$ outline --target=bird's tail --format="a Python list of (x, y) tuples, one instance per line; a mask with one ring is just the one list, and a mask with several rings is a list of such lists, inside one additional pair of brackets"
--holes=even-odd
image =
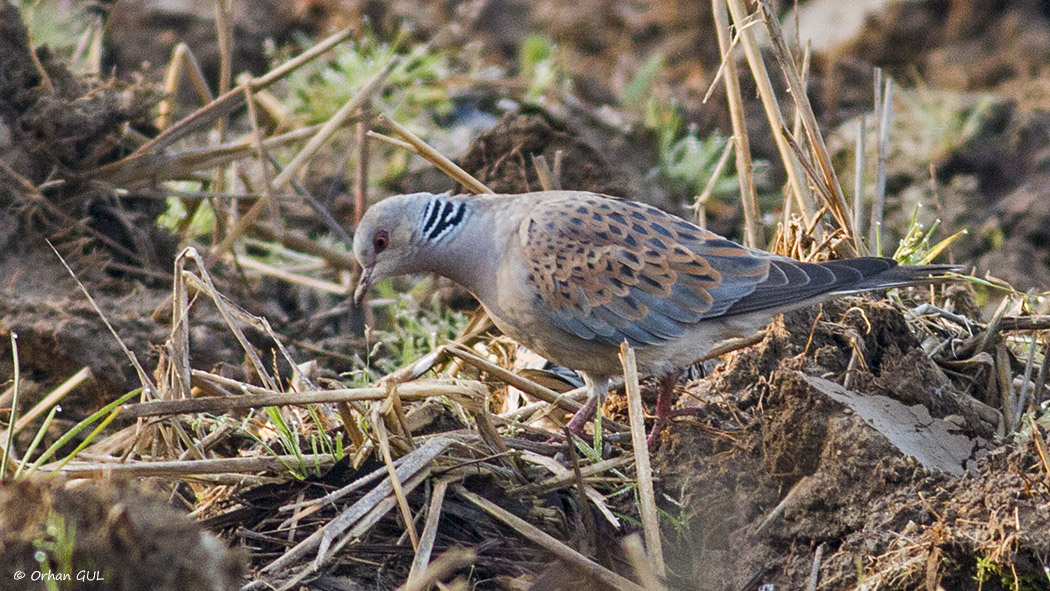
[[(871, 275), (852, 285), (832, 292), (837, 295), (897, 287), (923, 285), (943, 282), (957, 278), (956, 274), (964, 272), (965, 267), (960, 265), (940, 264), (928, 265), (897, 265)], [(851, 259), (859, 262), (865, 259)]]
[(900, 265), (892, 259), (877, 257), (863, 257), (830, 261), (819, 263), (805, 263), (782, 257), (775, 257), (770, 260), (770, 273), (766, 280), (756, 286), (753, 292), (739, 299), (723, 312), (726, 316), (765, 310), (779, 312), (808, 305), (837, 296), (889, 288), (934, 283), (952, 279), (952, 273), (962, 271), (961, 267), (950, 265)]

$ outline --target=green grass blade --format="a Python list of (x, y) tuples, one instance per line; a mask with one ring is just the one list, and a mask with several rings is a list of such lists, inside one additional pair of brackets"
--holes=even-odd
[(141, 387), (127, 393), (116, 400), (111, 402), (80, 422), (64, 434), (43, 453), (32, 465), (26, 475), (31, 476), (42, 464), (53, 456), (63, 446), (83, 430), (105, 415), (110, 413), (117, 409), (119, 414), (119, 407), (132, 398), (141, 393)]

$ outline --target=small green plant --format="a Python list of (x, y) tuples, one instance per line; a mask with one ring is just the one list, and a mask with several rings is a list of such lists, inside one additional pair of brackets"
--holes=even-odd
[(623, 483), (620, 487), (612, 492), (605, 495), (606, 499), (612, 499), (627, 494), (633, 494), (637, 487), (637, 481), (619, 469), (613, 469), (609, 471)]
[[(628, 108), (641, 106), (644, 125), (656, 134), (659, 159), (659, 174), (673, 192), (694, 195), (701, 193), (708, 183), (726, 146), (727, 139), (716, 132), (704, 138), (699, 137), (697, 129), (686, 127), (679, 105), (653, 87), (666, 62), (663, 54), (655, 54), (642, 64), (631, 81), (625, 86), (620, 98), (621, 104)], [(739, 179), (732, 175), (725, 175), (715, 184), (713, 196), (729, 196), (739, 190)]]
[[(418, 305), (412, 296), (395, 292), (389, 281), (377, 285), (374, 289), (379, 299), (389, 301), (392, 325), (388, 330), (371, 332), (369, 337), (377, 340), (362, 362), (362, 367), (347, 374), (351, 386), (362, 387), (373, 384), (375, 374), (387, 374), (404, 365), (414, 361), (446, 340), (452, 339), (461, 332), (467, 321), (466, 315), (436, 308), (429, 310)], [(241, 429), (270, 455), (280, 460), (288, 472), (298, 479), (303, 479), (312, 474), (320, 475), (320, 467), (309, 463), (303, 450), (308, 446), (314, 455), (331, 454), (337, 461), (344, 456), (344, 443), (342, 434), (331, 435), (325, 429), (315, 407), (307, 408), (308, 416), (316, 429), (305, 438), (278, 407), (266, 407), (264, 410), (276, 437), (266, 442), (246, 423)], [(363, 432), (370, 429), (365, 417), (359, 415), (357, 427)], [(283, 460), (282, 455), (291, 455), (294, 462)], [(387, 349), (389, 354), (377, 355), (379, 349)]]
[[(296, 460), (294, 464), (285, 461), (277, 450), (246, 427), (242, 430), (275, 458), (279, 459), (289, 473), (297, 479), (302, 480), (312, 475), (319, 476), (322, 472), (321, 466), (316, 461), (312, 464), (308, 463), (303, 451), (303, 442), (298, 430), (286, 420), (281, 408), (272, 406), (263, 408), (269, 419), (269, 425), (277, 435), (276, 440), (284, 454), (293, 456)], [(312, 452), (315, 457), (320, 454), (331, 454), (336, 461), (342, 459), (344, 451), (341, 433), (333, 437), (324, 429), (315, 407), (309, 406), (307, 412), (317, 431), (310, 434), (308, 440)]]
[[(186, 208), (186, 201), (178, 197), (168, 197), (165, 202), (167, 206), (165, 211), (157, 218), (157, 224), (161, 227), (174, 231), (184, 228), (189, 237), (199, 237), (210, 233), (214, 227), (215, 219), (215, 213), (209, 201), (203, 201), (196, 209), (191, 219), (186, 223), (186, 218), (189, 214)], [(188, 192), (200, 191), (202, 187), (198, 181), (187, 181), (183, 182), (173, 182), (165, 184), (169, 189)]]
[(75, 544), (76, 532), (75, 523), (67, 522), (64, 516), (50, 510), (43, 518), (41, 535), (34, 539), (33, 543), (36, 550), (34, 557), (38, 563), (42, 579), (49, 591), (57, 591), (59, 588), (58, 581), (72, 581), (73, 565), (73, 556)]
[[(330, 60), (318, 60), (295, 71), (288, 79), (288, 102), (293, 110), (312, 124), (328, 120), (335, 112), (360, 91), (365, 82), (377, 74), (397, 55), (403, 60), (388, 76), (381, 92), (372, 96), (373, 109), (384, 114), (426, 139), (442, 132), (437, 120), (451, 113), (453, 105), (446, 87), (436, 83), (448, 77), (451, 70), (450, 59), (446, 52), (429, 50), (428, 46), (407, 47), (404, 34), (392, 42), (383, 42), (367, 30), (358, 41), (334, 49)], [(409, 152), (384, 145), (376, 145), (374, 149), (380, 152), (372, 161), (376, 169), (372, 176), (378, 184), (386, 182), (401, 175), (408, 167)], [(304, 39), (302, 45), (310, 45)]]
[[(290, 426), (284, 418), (280, 408), (276, 407), (265, 407), (264, 411), (270, 419), (270, 423), (276, 433), (285, 452), (295, 456), (298, 466), (294, 468), (288, 467), (299, 479), (305, 478), (307, 474), (306, 465), (302, 451), (298, 432)], [(273, 452), (271, 448), (264, 443), (268, 451)]]
[[(702, 139), (694, 128), (682, 129), (686, 127), (677, 105), (654, 96), (649, 96), (645, 104), (644, 123), (656, 133), (659, 158), (657, 175), (672, 193), (680, 195), (696, 196), (703, 192), (718, 169), (718, 164), (729, 140), (716, 131)], [(711, 197), (716, 200), (729, 201), (737, 198), (740, 184), (738, 176), (730, 170), (731, 162), (721, 173), (712, 190)]]
[(676, 141), (680, 139), (684, 122), (679, 107), (673, 102), (654, 96), (650, 96), (645, 100), (644, 111), (644, 126), (656, 132), (659, 152), (663, 154), (669, 151)]
[(71, 54), (78, 39), (86, 26), (85, 11), (76, 7), (65, 6), (60, 2), (53, 0), (20, 0), (19, 4), (21, 17), (27, 28), (35, 45), (46, 45), (54, 51), (64, 54)]
[(449, 75), (450, 67), (447, 55), (439, 51), (427, 51), (423, 45), (413, 51), (406, 49), (403, 36), (390, 43), (380, 41), (375, 35), (365, 32), (359, 40), (335, 49), (332, 59), (315, 61), (291, 74), (288, 79), (288, 94), (292, 109), (306, 117), (309, 123), (323, 123), (360, 90), (364, 83), (377, 74), (397, 55), (404, 61), (389, 74), (382, 93), (375, 96), (376, 108), (404, 125), (431, 127), (428, 117), (450, 113), (452, 105), (445, 88), (433, 84)]
[[(702, 191), (716, 171), (716, 166), (728, 140), (716, 131), (702, 139), (692, 129), (687, 134), (660, 151), (661, 169), (671, 182), (672, 188), (686, 191), (690, 194), (697, 195)], [(739, 190), (739, 180), (735, 174), (724, 174), (716, 183), (712, 195), (717, 197), (732, 198)]]
[[(977, 591), (982, 591), (984, 583), (995, 580), (1000, 588), (1010, 591), (1034, 591), (1046, 588), (1038, 576), (1030, 573), (1017, 573), (1013, 568), (993, 561), (987, 556), (978, 556), (976, 562), (976, 572), (973, 578), (978, 584)], [(1044, 566), (1044, 574), (1050, 581), (1050, 568)]]
[[(892, 256), (893, 259), (901, 263), (910, 265), (925, 264), (932, 262), (954, 241), (968, 232), (964, 229), (942, 240), (931, 246), (930, 242), (940, 224), (940, 219), (936, 220), (927, 231), (918, 218), (923, 205), (919, 204), (915, 208), (904, 236), (900, 241), (898, 247)], [(876, 252), (881, 253), (881, 244), (876, 244)]]
[(864, 572), (863, 558), (859, 555), (854, 555), (854, 566), (856, 571), (857, 581), (858, 585), (864, 582), (868, 578)]
[[(655, 54), (640, 66), (634, 77), (624, 88), (620, 97), (621, 105), (629, 109), (640, 109), (645, 126), (656, 134), (659, 164), (654, 174), (674, 195), (694, 198), (704, 195), (717, 172), (718, 177), (710, 187), (708, 197), (716, 201), (729, 202), (737, 200), (740, 188), (740, 178), (732, 168), (734, 161), (730, 160), (720, 169), (720, 162), (730, 140), (716, 131), (702, 138), (695, 127), (686, 125), (681, 109), (668, 94), (655, 87), (667, 60), (662, 54)], [(752, 173), (758, 185), (765, 185), (763, 172), (768, 169), (768, 161), (752, 160)], [(760, 204), (771, 207), (781, 201), (778, 194), (761, 192), (758, 197)]]
[(978, 132), (996, 102), (991, 96), (963, 96), (958, 93), (936, 91), (920, 84), (913, 90), (903, 90), (898, 93), (899, 101), (903, 108), (894, 116), (893, 133), (896, 147), (905, 149), (918, 161), (937, 161), (959, 148)]
[(31, 461), (31, 456), (43, 438), (56, 415), (61, 409), (58, 405), (52, 407), (25, 454), (15, 473), (15, 478), (22, 476), (31, 476), (41, 466), (85, 429), (99, 422), (93, 429), (74, 449), (61, 459), (56, 469), (51, 472), (51, 477), (59, 473), (59, 469), (76, 458), (79, 453), (94, 441), (97, 436), (118, 416), (123, 404), (141, 393), (141, 389), (135, 389), (109, 403), (91, 415), (83, 419), (63, 434), (51, 445), (35, 459)]
[(561, 55), (556, 44), (551, 38), (540, 35), (533, 35), (526, 38), (519, 47), (519, 61), (522, 77), (526, 83), (526, 88), (523, 97), (525, 101), (534, 103), (539, 101), (554, 88), (559, 88), (564, 91), (568, 91), (571, 85), (570, 80), (563, 63)]
[(337, 433), (335, 437), (331, 436), (324, 427), (319, 415), (318, 415), (316, 406), (310, 405), (307, 409), (309, 416), (315, 427), (316, 433), (311, 434), (310, 439), (312, 449), (314, 454), (324, 453), (332, 455), (336, 461), (342, 460), (343, 454), (343, 441), (341, 433)]
[[(368, 361), (371, 367), (382, 374), (386, 374), (415, 361), (424, 354), (429, 352), (445, 341), (455, 338), (467, 324), (467, 317), (463, 314), (436, 306), (431, 307), (421, 306), (413, 296), (396, 292), (390, 282), (386, 281), (376, 286), (375, 291), (379, 299), (390, 302), (389, 315), (392, 325), (387, 331), (372, 331), (371, 336), (376, 339), (377, 345), (370, 352)], [(380, 356), (375, 355), (378, 346), (389, 349), (391, 354)]]
[(593, 421), (592, 448), (591, 452), (600, 459), (603, 452), (603, 424), (604, 400), (598, 399), (595, 414)]
[(671, 524), (678, 538), (677, 544), (689, 544), (693, 539), (693, 533), (691, 529), (691, 521), (689, 518), (687, 507), (675, 499), (665, 494), (663, 498), (677, 509), (676, 514), (662, 508), (658, 508), (658, 511), (665, 520)]
[(976, 573), (974, 577), (975, 581), (978, 583), (978, 591), (981, 591), (983, 584), (989, 580), (991, 574), (996, 572), (996, 566), (992, 563), (988, 557), (981, 556), (977, 558), (976, 567)]
[(601, 438), (601, 428), (600, 424), (601, 418), (601, 408), (599, 407), (595, 412), (594, 438), (589, 446), (583, 438), (574, 439), (577, 451), (587, 462), (597, 462), (602, 460), (600, 449), (602, 443)]
[(653, 85), (659, 74), (665, 65), (666, 59), (662, 53), (658, 53), (651, 56), (639, 69), (636, 73), (634, 78), (625, 86), (621, 98), (621, 103), (625, 105), (633, 105), (639, 102), (645, 97), (650, 94)]

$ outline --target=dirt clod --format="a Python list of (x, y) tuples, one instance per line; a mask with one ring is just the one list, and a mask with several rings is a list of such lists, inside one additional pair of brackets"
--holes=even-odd
[[(1033, 565), (1022, 577), (1044, 576), (1034, 557), (1045, 556), (1050, 539), (1042, 522), (1050, 505), (1050, 488), (1042, 481), (1033, 446), (1022, 441), (994, 453), (996, 458), (959, 477), (922, 467), (915, 459), (902, 455), (890, 440), (860, 415), (810, 385), (806, 375), (837, 379), (851, 373), (850, 388), (864, 396), (880, 395), (927, 409), (932, 416), (961, 415), (952, 421), (979, 451), (993, 428), (974, 415), (970, 402), (960, 402), (966, 394), (924, 353), (904, 316), (892, 306), (860, 299), (847, 299), (812, 310), (795, 312), (773, 322), (763, 343), (742, 351), (708, 377), (690, 386), (679, 404), (702, 404), (701, 426), (678, 421), (658, 462), (662, 490), (682, 503), (688, 541), (672, 550), (677, 589), (738, 589), (753, 580), (788, 589), (806, 587), (816, 545), (826, 544), (820, 589), (913, 589), (925, 582), (928, 553), (936, 548), (943, 562), (934, 561), (936, 573), (952, 573), (953, 589), (977, 589), (972, 578), (965, 585), (961, 573), (975, 573), (979, 561)], [(846, 372), (853, 350), (861, 351), (865, 362)]]
[(626, 197), (638, 197), (623, 174), (616, 171), (596, 147), (584, 141), (579, 133), (539, 109), (507, 115), (492, 129), (476, 139), (462, 159), (462, 166), (497, 193), (518, 193), (542, 190), (533, 161), (533, 157), (544, 156), (549, 166), (554, 167), (557, 152), (562, 151), (561, 187), (570, 190), (582, 190)]
[[(50, 572), (61, 582), (67, 575), (77, 590), (103, 590), (136, 591), (144, 589), (163, 590), (224, 591), (238, 588), (244, 560), (239, 552), (230, 552), (219, 540), (157, 497), (144, 494), (127, 484), (113, 483), (64, 483), (21, 480), (0, 482), (0, 574), (5, 582), (23, 579), (15, 574)], [(49, 589), (46, 581), (34, 576), (19, 584), (19, 588), (31, 591)], [(38, 556), (51, 556), (42, 564)]]

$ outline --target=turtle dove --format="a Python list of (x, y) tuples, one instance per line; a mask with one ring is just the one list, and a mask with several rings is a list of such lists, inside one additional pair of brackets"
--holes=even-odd
[[(433, 272), (456, 281), (475, 295), (500, 330), (534, 351), (581, 374), (590, 394), (586, 405), (569, 424), (578, 433), (608, 390), (610, 379), (623, 373), (618, 354), (622, 341), (635, 347), (639, 372), (666, 378), (729, 338), (752, 335), (777, 314), (844, 294), (922, 283), (941, 278), (953, 268), (946, 265), (900, 266), (892, 259), (872, 257), (808, 263), (745, 247), (685, 220), (645, 204), (585, 192), (551, 191), (511, 195), (459, 195), (419, 193), (384, 199), (366, 212), (354, 236), (354, 254), (364, 270), (355, 297), (379, 280), (401, 274)], [(661, 379), (654, 435), (667, 422), (674, 379)]]

